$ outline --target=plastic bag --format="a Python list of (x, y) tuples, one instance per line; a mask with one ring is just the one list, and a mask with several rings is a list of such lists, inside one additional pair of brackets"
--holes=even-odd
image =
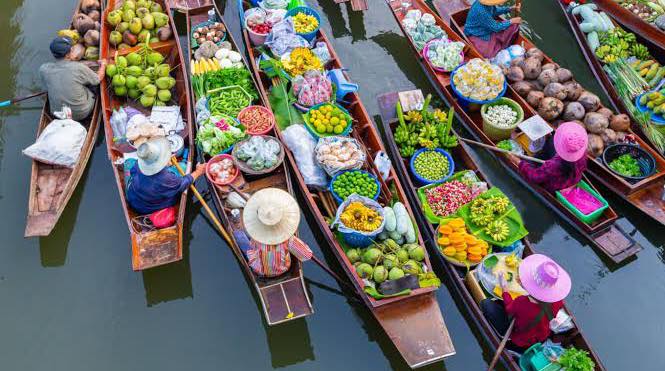
[(285, 129), (282, 134), (283, 143), (289, 148), (295, 157), (298, 168), (302, 175), (304, 180), (307, 185), (324, 189), (328, 186), (327, 174), (316, 164), (314, 156), (314, 151), (317, 143), (312, 137), (303, 125), (297, 125), (292, 125)]
[(575, 327), (572, 321), (572, 317), (562, 308), (551, 321), (550, 319), (549, 325), (550, 329), (556, 334), (563, 333)]
[(325, 42), (317, 42), (315, 48), (312, 49), (312, 52), (320, 59), (322, 64), (324, 64), (328, 62), (331, 58), (330, 52)]
[(110, 119), (110, 123), (114, 135), (114, 139), (117, 138), (124, 138), (125, 136), (128, 119), (127, 114), (122, 106), (117, 110), (113, 110), (112, 115)]
[(510, 67), (511, 59), (510, 53), (505, 49), (498, 52), (495, 57), (491, 59), (491, 63), (495, 64), (501, 67), (506, 68)]
[(382, 151), (378, 151), (375, 157), (374, 163), (381, 176), (384, 181), (388, 178), (392, 165), (390, 159), (386, 153)]
[(253, 136), (247, 141), (241, 144), (234, 155), (240, 160), (245, 162), (254, 170), (258, 171), (272, 167), (277, 163), (278, 155), (281, 150), (279, 143), (273, 139), (265, 139), (260, 136)]
[[(331, 224), (331, 228), (337, 227), (337, 230), (343, 233), (357, 233), (365, 236), (372, 237), (377, 235), (383, 231), (385, 224), (384, 210), (378, 202), (372, 199), (354, 193), (349, 196), (346, 199), (338, 208), (336, 214), (334, 222)], [(381, 217), (382, 221), (380, 226), (375, 230), (371, 232), (358, 231), (347, 227), (340, 221), (341, 216), (344, 211), (351, 202), (360, 202), (364, 205), (376, 211)]]
[(63, 111), (53, 113), (58, 119), (51, 121), (42, 132), (37, 139), (35, 143), (23, 150), (23, 154), (33, 159), (47, 164), (58, 165), (73, 168), (78, 161), (82, 147), (86, 139), (87, 131), (80, 123), (71, 119), (71, 109), (68, 107), (63, 107)]
[(365, 153), (359, 143), (353, 138), (338, 136), (332, 136), (330, 137), (324, 137), (320, 138), (315, 148), (316, 160), (317, 164), (327, 172), (331, 177), (342, 171), (354, 169), (360, 169), (364, 163), (366, 158)]
[(310, 107), (317, 104), (331, 101), (332, 97), (332, 83), (323, 72), (315, 70), (309, 70), (302, 75), (296, 76), (292, 81), (294, 93), (299, 104), (306, 107)]
[(285, 10), (288, 6), (290, 1), (286, 0), (264, 0), (258, 3), (261, 8), (268, 10), (271, 9), (280, 9)]

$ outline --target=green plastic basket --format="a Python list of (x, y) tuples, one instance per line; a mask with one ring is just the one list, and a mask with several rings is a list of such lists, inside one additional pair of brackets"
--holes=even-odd
[(522, 371), (554, 371), (561, 370), (561, 366), (555, 363), (553, 363), (542, 353), (543, 347), (541, 343), (536, 343), (524, 352), (524, 354), (520, 357), (519, 364)]
[(572, 204), (558, 191), (556, 191), (556, 198), (567, 208), (579, 219), (585, 223), (589, 225), (591, 224), (599, 218), (609, 206), (608, 202), (598, 193), (593, 189), (582, 179), (578, 184), (579, 187), (588, 192), (597, 199), (603, 204), (603, 206), (591, 213), (587, 215), (584, 214), (579, 210)]
[[(483, 119), (483, 132), (491, 139), (496, 142), (510, 138), (513, 131), (524, 118), (524, 112), (521, 106), (513, 100), (508, 98), (503, 97), (491, 103), (483, 104), (481, 108), (481, 115)], [(496, 105), (509, 105), (517, 114), (517, 118), (514, 124), (507, 128), (497, 127), (486, 119), (485, 115), (488, 108)]]

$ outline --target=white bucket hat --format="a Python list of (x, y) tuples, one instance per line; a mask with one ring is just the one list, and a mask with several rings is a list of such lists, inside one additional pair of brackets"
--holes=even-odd
[(274, 245), (282, 243), (292, 237), (298, 229), (300, 218), (300, 209), (298, 203), (290, 194), (283, 190), (275, 188), (267, 188), (254, 193), (247, 202), (243, 212), (243, 221), (247, 234), (254, 240), (267, 245)]
[(137, 150), (138, 164), (139, 168), (144, 175), (150, 176), (156, 174), (166, 167), (169, 162), (171, 156), (170, 143), (165, 137), (155, 137), (140, 145)]

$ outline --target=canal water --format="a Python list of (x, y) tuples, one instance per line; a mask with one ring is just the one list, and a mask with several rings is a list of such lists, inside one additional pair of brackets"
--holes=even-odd
[[(139, 273), (131, 271), (129, 237), (103, 142), (100, 136), (86, 173), (52, 236), (38, 239), (23, 239), (31, 162), (20, 151), (33, 141), (42, 102), (35, 100), (0, 111), (0, 345), (0, 362), (2, 370), (257, 370), (275, 368), (294, 370), (404, 370), (408, 367), (364, 306), (343, 296), (337, 283), (310, 263), (304, 269), (316, 314), (305, 320), (272, 328), (265, 326), (260, 309), (234, 256), (202, 215), (198, 203), (189, 205), (185, 258), (181, 262)], [(586, 241), (512, 178), (486, 152), (475, 155), (494, 183), (508, 194), (522, 213), (536, 249), (557, 259), (573, 277), (573, 288), (567, 302), (608, 370), (664, 370), (661, 341), (665, 332), (662, 313), (665, 302), (664, 230), (620, 199), (605, 195), (623, 218), (620, 223), (644, 248), (635, 259), (619, 267), (601, 259)], [(371, 0), (366, 13), (352, 12), (347, 4), (337, 5), (331, 0), (310, 1), (323, 17), (325, 29), (353, 79), (361, 86), (360, 94), (370, 114), (378, 115), (376, 97), (383, 92), (417, 88), (432, 90), (383, 0)], [(5, 99), (41, 90), (37, 68), (51, 58), (47, 45), (57, 30), (68, 23), (77, 0), (4, 0), (0, 20), (0, 98)], [(542, 39), (535, 42), (556, 61), (569, 68), (586, 87), (600, 93), (556, 4), (552, 1), (525, 0), (522, 14)], [(476, 328), (467, 322), (468, 316), (444, 286), (436, 294), (458, 354), (425, 370), (483, 370), (493, 354), (486, 348)], [(338, 265), (325, 246), (317, 247), (318, 234), (302, 222), (301, 231), (316, 253), (339, 271)], [(234, 1), (221, 4), (233, 33), (240, 37)]]

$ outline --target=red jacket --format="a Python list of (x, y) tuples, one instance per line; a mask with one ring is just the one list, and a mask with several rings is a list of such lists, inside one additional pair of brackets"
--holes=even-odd
[[(502, 296), (506, 312), (509, 317), (515, 318), (515, 324), (510, 339), (516, 345), (523, 348), (527, 348), (538, 342), (543, 342), (549, 337), (550, 333), (549, 322), (550, 320), (547, 315), (542, 315), (541, 320), (534, 325), (534, 323), (541, 311), (540, 305), (530, 301), (527, 296), (520, 296), (513, 300), (509, 293), (504, 292)], [(552, 314), (554, 317), (563, 306), (563, 302), (559, 301), (551, 304), (552, 308)]]
[(576, 185), (582, 179), (583, 174), (587, 167), (587, 160), (585, 156), (573, 163), (571, 173), (566, 173), (563, 167), (565, 161), (556, 154), (554, 157), (548, 160), (543, 164), (539, 166), (534, 165), (526, 161), (521, 161), (518, 169), (520, 174), (528, 183), (541, 186), (546, 190), (552, 193)]

